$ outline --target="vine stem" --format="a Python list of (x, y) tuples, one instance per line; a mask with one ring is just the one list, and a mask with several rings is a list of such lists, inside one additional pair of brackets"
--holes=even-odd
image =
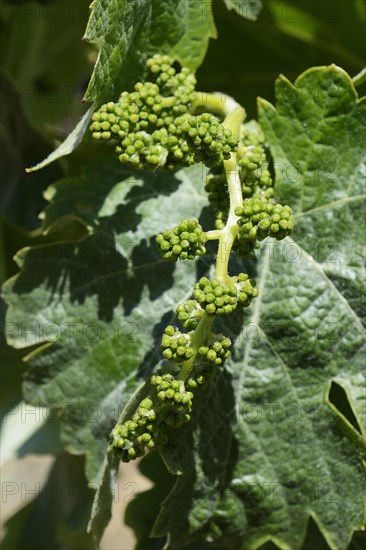
[[(216, 261), (215, 276), (224, 284), (228, 282), (230, 278), (228, 268), (230, 254), (238, 229), (237, 222), (239, 218), (235, 213), (236, 206), (241, 206), (243, 201), (241, 185), (237, 165), (237, 157), (236, 153), (232, 153), (230, 159), (224, 162), (224, 169), (227, 179), (230, 203), (229, 214), (225, 227), (221, 230), (211, 230), (207, 234), (209, 240), (219, 239), (219, 243)], [(245, 117), (245, 110), (230, 97), (222, 94), (205, 94), (205, 102), (196, 102), (193, 108), (197, 111), (203, 110), (207, 111), (211, 111), (225, 117), (223, 123), (224, 127), (229, 129), (236, 135), (240, 136), (240, 127)], [(188, 377), (193, 367), (195, 358), (199, 348), (205, 340), (207, 335), (211, 329), (215, 319), (215, 315), (209, 315), (205, 312), (191, 337), (191, 346), (194, 350), (194, 354), (188, 361), (184, 362), (178, 375), (178, 379), (185, 381)]]
[(360, 86), (366, 82), (366, 67), (365, 67), (356, 75), (352, 78), (353, 83), (355, 87)]
[(218, 240), (220, 237), (222, 233), (222, 230), (209, 230), (211, 231), (207, 231), (206, 234), (207, 240)]

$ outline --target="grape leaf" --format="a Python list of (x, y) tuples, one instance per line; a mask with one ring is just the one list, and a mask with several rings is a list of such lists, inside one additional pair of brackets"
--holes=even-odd
[[(359, 139), (365, 115), (365, 101), (358, 102), (349, 77), (337, 67), (310, 70), (299, 78), (294, 87), (282, 78), (277, 86), (278, 109), (261, 102), (261, 122), (274, 157), (277, 190), (281, 200), (293, 202), (298, 221), (294, 238), (263, 246), (256, 266), (245, 266), (258, 271), (261, 296), (245, 316), (233, 315), (225, 331), (235, 342), (234, 359), (194, 409), (192, 422), (174, 435), (162, 455), (171, 472), (182, 472), (153, 529), (156, 535), (168, 534), (172, 548), (203, 539), (234, 548), (256, 548), (271, 538), (280, 548), (297, 550), (303, 542), (307, 520), (311, 514), (331, 548), (345, 548), (354, 530), (362, 527), (363, 476), (361, 454), (362, 362), (364, 355), (364, 330), (362, 325), (361, 232), (354, 219), (362, 219), (360, 207), (363, 171), (358, 159), (363, 152)], [(64, 444), (74, 453), (86, 453), (89, 479), (97, 479), (106, 449), (106, 438), (121, 406), (158, 361), (157, 342), (163, 329), (159, 319), (170, 320), (176, 303), (188, 295), (196, 278), (190, 263), (170, 267), (156, 258), (148, 240), (161, 229), (161, 212), (168, 227), (184, 216), (198, 215), (205, 203), (200, 166), (172, 176), (143, 175), (139, 179), (112, 167), (111, 172), (97, 168), (90, 177), (64, 179), (47, 192), (51, 203), (44, 215), (44, 227), (51, 227), (61, 216), (70, 215), (82, 220), (91, 232), (85, 240), (26, 250), (18, 256), (24, 270), (4, 288), (10, 308), (8, 320), (13, 330), (8, 339), (18, 348), (54, 338), (30, 357), (31, 368), (25, 382), (26, 396), (37, 404), (61, 408)], [(356, 430), (328, 398), (332, 380), (345, 390), (356, 419)], [(139, 328), (135, 339), (115, 337), (115, 329), (126, 323)], [(339, 159), (335, 173), (327, 180), (328, 163)], [(344, 142), (351, 145), (353, 154), (344, 153)], [(334, 243), (339, 244), (334, 268)], [(313, 179), (321, 171), (320, 182)]]
[[(240, 16), (233, 10), (228, 11), (221, 0), (213, 4), (216, 27), (219, 39), (210, 41), (207, 54), (198, 72), (200, 87), (207, 91), (221, 91), (233, 97), (244, 106), (250, 118), (257, 116), (256, 100), (259, 95), (274, 103), (273, 84), (279, 73), (285, 74), (292, 79), (313, 65), (326, 65), (335, 63), (343, 67), (352, 76), (360, 71), (365, 64), (361, 56), (364, 46), (362, 42), (366, 20), (366, 10), (360, 10), (359, 0), (338, 1), (329, 3), (325, 1), (294, 0), (290, 2), (283, 0), (263, 2), (263, 8), (255, 24)], [(247, 9), (245, 0), (233, 0), (239, 11), (245, 14)], [(245, 64), (238, 63), (238, 52), (251, 52), (245, 56)], [(366, 88), (364, 85), (362, 96)]]
[(99, 548), (99, 543), (105, 529), (112, 517), (112, 503), (115, 496), (116, 485), (118, 481), (118, 473), (119, 459), (112, 451), (108, 451), (106, 456), (104, 462), (101, 472), (99, 485), (95, 497), (89, 520), (88, 531), (91, 533), (96, 544)]
[(209, 1), (204, 3), (193, 0), (155, 0), (151, 2), (147, 0), (135, 0), (131, 1), (121, 0), (94, 0), (91, 6), (92, 11), (85, 34), (85, 39), (99, 47), (99, 55), (84, 100), (95, 101), (97, 107), (104, 102), (117, 99), (120, 93), (140, 79), (143, 74), (145, 60), (155, 53), (164, 53), (173, 55), (180, 62), (193, 69), (200, 65), (205, 55), (209, 39), (217, 36)]
[(252, 21), (256, 21), (259, 15), (262, 8), (262, 0), (224, 0), (226, 7), (230, 10), (234, 10), (238, 14), (248, 20)]
[(28, 173), (37, 171), (43, 168), (62, 157), (71, 154), (81, 142), (89, 124), (93, 111), (93, 104), (84, 114), (74, 129), (61, 144), (42, 161), (31, 167), (26, 169)]
[(140, 381), (145, 379), (160, 359), (160, 341), (163, 323), (169, 322), (179, 298), (189, 295), (196, 278), (195, 271), (187, 261), (177, 265), (161, 260), (152, 239), (161, 229), (161, 211), (167, 228), (188, 216), (199, 215), (207, 200), (203, 188), (203, 174), (200, 165), (173, 175), (144, 174), (137, 179), (122, 169), (119, 163), (110, 162), (107, 170), (104, 165), (93, 164), (94, 171), (81, 170), (85, 176), (64, 178), (47, 192), (52, 201), (45, 215), (45, 227), (49, 227), (62, 216), (62, 209), (57, 210), (56, 204), (68, 204), (67, 215), (84, 220), (91, 233), (82, 240), (24, 249), (18, 253), (17, 262), (23, 271), (4, 285), (4, 297), (9, 306), (7, 317), (7, 335), (9, 343), (17, 348), (43, 344), (28, 356), (30, 367), (24, 382), (23, 391), (27, 401), (42, 406), (59, 409), (62, 441), (70, 453), (87, 455), (86, 468), (89, 480), (95, 481), (102, 466), (110, 432), (128, 398)]
[[(363, 140), (366, 117), (366, 98), (358, 100), (356, 91), (349, 77), (340, 68), (334, 66), (309, 69), (299, 77), (294, 86), (282, 76), (276, 81), (276, 93), (279, 103), (277, 112), (264, 101), (260, 101), (260, 121), (271, 146), (271, 151), (274, 156), (279, 201), (291, 199), (291, 204), (297, 215), (296, 241), (303, 251), (315, 261), (315, 267), (338, 295), (340, 302), (353, 317), (353, 324), (363, 335), (366, 322), (365, 249), (363, 241), (366, 227), (365, 218), (365, 204), (366, 194), (365, 183), (366, 155)], [(333, 379), (346, 389), (355, 413), (361, 419), (360, 428), (363, 434), (366, 419), (364, 381), (356, 366), (355, 375), (351, 376), (351, 368), (347, 369), (347, 375), (337, 374)], [(323, 322), (323, 330), (331, 331), (334, 339), (342, 336), (336, 323), (326, 328)]]
[[(364, 528), (363, 416), (365, 400), (364, 379), (365, 338), (363, 301), (365, 297), (363, 233), (365, 195), (363, 190), (365, 167), (363, 144), (360, 140), (366, 117), (365, 100), (358, 100), (350, 78), (339, 68), (333, 66), (312, 69), (300, 76), (294, 86), (282, 77), (276, 83), (277, 108), (260, 100), (260, 121), (273, 154), (278, 198), (294, 206), (297, 222), (293, 239), (262, 244), (257, 267), (260, 296), (247, 315), (242, 330), (240, 320), (232, 320), (225, 332), (236, 341), (231, 367), (235, 392), (235, 420), (230, 424), (230, 414), (210, 425), (207, 415), (214, 417), (223, 406), (208, 398), (205, 421), (195, 416), (195, 433), (203, 434), (196, 439), (186, 432), (173, 450), (164, 449), (165, 461), (183, 472), (164, 504), (153, 531), (155, 535), (169, 535), (170, 548), (179, 548), (193, 540), (208, 540), (230, 548), (255, 549), (270, 539), (281, 549), (297, 550), (303, 544), (309, 515), (313, 517), (331, 548), (346, 549), (354, 530)], [(225, 480), (216, 492), (209, 480), (215, 475), (203, 471), (212, 463), (212, 449), (206, 438), (214, 439), (224, 429), (232, 431), (231, 446), (224, 477), (220, 462), (216, 467), (216, 477)], [(345, 391), (356, 420), (356, 430), (328, 398), (332, 382), (338, 383)], [(198, 426), (207, 426), (207, 433)]]
[(152, 538), (149, 535), (156, 518), (156, 513), (162, 500), (172, 488), (175, 481), (174, 476), (168, 474), (165, 466), (158, 451), (147, 454), (139, 464), (139, 470), (143, 476), (153, 482), (154, 486), (150, 489), (139, 493), (127, 506), (125, 518), (125, 523), (134, 530), (136, 538), (136, 544), (134, 550), (161, 550), (165, 543), (164, 537)]

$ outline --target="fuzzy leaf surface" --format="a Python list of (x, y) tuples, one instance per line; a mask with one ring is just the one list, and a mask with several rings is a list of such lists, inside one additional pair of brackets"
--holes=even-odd
[(92, 11), (85, 34), (85, 39), (99, 47), (100, 51), (85, 97), (86, 101), (96, 101), (97, 106), (106, 101), (115, 100), (123, 90), (128, 89), (141, 78), (144, 72), (144, 66), (146, 59), (155, 53), (163, 53), (170, 54), (187, 67), (195, 69), (201, 64), (207, 49), (209, 38), (216, 38), (216, 31), (212, 14), (210, 1), (203, 3), (192, 0), (131, 0), (95, 0), (91, 5)]
[[(160, 360), (160, 342), (163, 326), (171, 321), (176, 304), (182, 296), (189, 296), (196, 276), (188, 262), (176, 265), (160, 259), (156, 250), (153, 236), (188, 216), (198, 216), (206, 202), (203, 187), (201, 166), (174, 175), (148, 174), (136, 178), (109, 162), (108, 168), (94, 165), (93, 176), (61, 180), (47, 191), (52, 203), (45, 213), (45, 229), (61, 218), (63, 201), (68, 204), (67, 215), (83, 221), (91, 233), (83, 240), (23, 249), (16, 258), (22, 272), (4, 286), (4, 295), (9, 307), (7, 322), (9, 343), (16, 349), (42, 343), (28, 358), (30, 368), (24, 382), (23, 391), (27, 401), (59, 410), (62, 443), (73, 454), (87, 454), (86, 467), (89, 480), (96, 480), (102, 467), (108, 442), (108, 435), (132, 392), (145, 379)], [(164, 210), (164, 229), (160, 216)]]

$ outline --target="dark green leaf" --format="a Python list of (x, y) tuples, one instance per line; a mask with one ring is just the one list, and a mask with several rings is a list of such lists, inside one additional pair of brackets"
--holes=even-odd
[(146, 456), (139, 465), (140, 472), (154, 483), (154, 487), (142, 493), (139, 493), (128, 506), (126, 512), (125, 521), (128, 526), (134, 529), (137, 540), (135, 550), (158, 550), (162, 549), (165, 543), (165, 538), (161, 537), (158, 538), (150, 536), (156, 517), (156, 513), (160, 505), (165, 497), (171, 489), (176, 479), (173, 475), (167, 473), (166, 468), (158, 452), (153, 452)]

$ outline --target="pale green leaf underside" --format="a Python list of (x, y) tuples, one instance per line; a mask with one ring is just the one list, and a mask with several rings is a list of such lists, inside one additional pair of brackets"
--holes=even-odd
[(116, 489), (118, 481), (118, 473), (119, 459), (112, 451), (108, 451), (101, 469), (100, 478), (96, 495), (94, 500), (89, 522), (88, 529), (92, 534), (97, 546), (98, 546), (103, 533), (112, 516), (111, 506), (116, 493)]
[(81, 142), (89, 124), (93, 111), (94, 106), (91, 105), (74, 129), (60, 145), (41, 162), (27, 169), (26, 172), (33, 172), (41, 169), (62, 157), (71, 154)]
[(226, 6), (229, 10), (233, 10), (239, 15), (248, 20), (253, 21), (257, 20), (262, 8), (262, 0), (224, 0)]
[(195, 0), (130, 0), (94, 0), (91, 6), (92, 11), (85, 34), (85, 39), (99, 46), (99, 55), (85, 96), (85, 100), (96, 101), (97, 106), (106, 101), (116, 99), (122, 91), (130, 87), (143, 76), (145, 60), (155, 53), (165, 53), (171, 55), (187, 67), (195, 69), (202, 63), (207, 49), (209, 38), (216, 38), (216, 33), (210, 1), (202, 3)]
[[(230, 426), (228, 412), (216, 430), (232, 431), (231, 453), (227, 465), (218, 462), (214, 477), (216, 483), (213, 490), (212, 477), (204, 468), (211, 460), (212, 450), (202, 437), (193, 445), (198, 456), (192, 465), (190, 444), (183, 437), (171, 458), (165, 451), (165, 459), (184, 472), (163, 507), (155, 527), (155, 534), (169, 534), (172, 549), (199, 537), (228, 547), (254, 550), (270, 539), (282, 549), (295, 550), (301, 548), (309, 515), (314, 517), (330, 547), (336, 549), (346, 549), (353, 530), (362, 528), (364, 521), (364, 474), (362, 462), (362, 437), (328, 401), (331, 382), (336, 381), (346, 392), (360, 429), (364, 430), (365, 398), (365, 349), (364, 209), (365, 152), (360, 137), (366, 121), (364, 101), (358, 102), (349, 76), (336, 67), (309, 70), (292, 85), (281, 77), (277, 84), (277, 109), (264, 102), (260, 102), (260, 121), (273, 155), (279, 199), (292, 205), (298, 217), (293, 239), (262, 243), (257, 269), (260, 296), (250, 309), (241, 328), (239, 319), (225, 329), (237, 341), (231, 366), (235, 391), (235, 418)], [(175, 513), (177, 499), (186, 515)], [(210, 414), (214, 417), (218, 405), (211, 403)], [(208, 424), (206, 415), (201, 428)]]

